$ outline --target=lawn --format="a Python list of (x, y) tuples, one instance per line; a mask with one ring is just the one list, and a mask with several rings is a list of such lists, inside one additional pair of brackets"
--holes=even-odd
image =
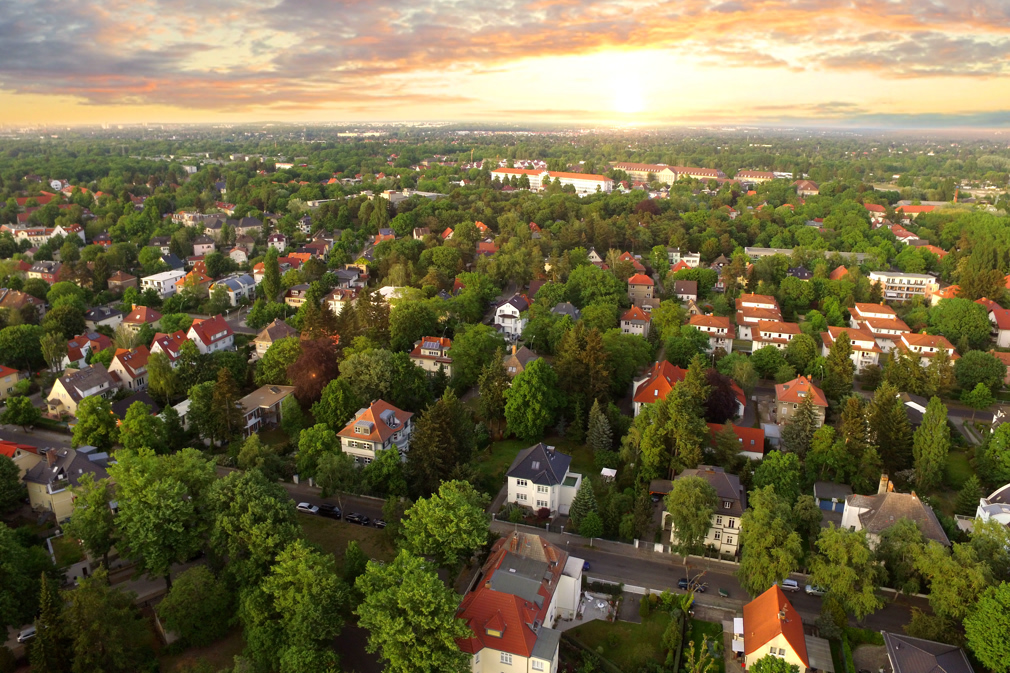
[[(231, 670), (234, 665), (234, 657), (240, 654), (245, 647), (241, 628), (235, 628), (224, 639), (205, 647), (191, 648), (181, 653), (160, 657), (160, 670), (169, 673), (174, 673), (181, 670), (194, 670), (219, 671), (223, 669)], [(203, 668), (195, 668), (199, 664)]]
[(383, 531), (372, 527), (349, 524), (341, 520), (334, 520), (315, 515), (299, 513), (298, 516), (301, 523), (305, 539), (316, 544), (325, 551), (331, 553), (336, 557), (338, 565), (342, 564), (344, 554), (349, 541), (356, 540), (368, 558), (386, 561), (391, 561), (395, 554)]
[(597, 475), (600, 473), (595, 466), (595, 459), (592, 451), (586, 444), (578, 444), (569, 440), (561, 438), (556, 438), (552, 440), (558, 451), (572, 456), (572, 461), (569, 469), (573, 472), (581, 474), (586, 477)]
[(951, 488), (955, 490), (959, 490), (963, 484), (973, 473), (968, 457), (963, 451), (951, 451), (948, 455), (944, 472), (944, 479), (946, 484)]
[(288, 436), (278, 427), (258, 433), (261, 441), (265, 444), (272, 446), (274, 446), (287, 443), (289, 440)]
[(602, 647), (602, 655), (623, 671), (636, 671), (652, 660), (661, 663), (665, 662), (665, 655), (662, 644), (662, 637), (670, 621), (670, 615), (664, 612), (654, 612), (640, 624), (621, 622), (610, 623), (605, 621), (595, 620), (577, 627), (571, 631), (572, 635), (582, 643), (597, 652)]
[(84, 552), (78, 540), (65, 536), (54, 537), (51, 541), (56, 560), (56, 564), (58, 568), (65, 568), (84, 560)]
[(500, 483), (504, 483), (504, 475), (520, 451), (528, 447), (528, 443), (518, 440), (505, 440), (492, 443), (484, 455), (477, 459), (476, 467), (479, 473), (483, 476), (493, 479), (501, 478)]
[(720, 653), (715, 660), (716, 664), (716, 671), (719, 673), (724, 673), (725, 669), (725, 663), (721, 653), (723, 642), (723, 629), (721, 624), (694, 619), (691, 621), (691, 629), (685, 641), (685, 649), (688, 645), (688, 641), (694, 641), (696, 656), (700, 653), (704, 636), (708, 636), (709, 643)]

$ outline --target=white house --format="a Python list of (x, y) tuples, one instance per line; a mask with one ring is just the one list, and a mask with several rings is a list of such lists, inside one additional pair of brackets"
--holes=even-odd
[(230, 326), (220, 314), (208, 319), (195, 319), (187, 334), (188, 339), (195, 343), (200, 353), (205, 354), (225, 350), (232, 350), (234, 346), (234, 334)]
[(721, 348), (728, 354), (732, 352), (733, 344), (733, 331), (728, 317), (701, 314), (692, 316), (688, 324), (709, 335), (709, 345), (708, 352), (713, 352), (716, 348)]
[(187, 274), (182, 270), (171, 270), (149, 276), (141, 279), (141, 290), (153, 289), (163, 298), (168, 298), (176, 293), (176, 282)]
[(1004, 526), (1010, 526), (1010, 484), (1007, 484), (993, 492), (988, 497), (980, 498), (979, 504), (976, 513), (976, 520), (984, 522), (993, 519), (997, 521)]
[(237, 306), (243, 300), (253, 301), (255, 298), (255, 288), (256, 284), (254, 278), (248, 274), (241, 274), (227, 277), (214, 282), (209, 289), (212, 293), (217, 286), (222, 286), (225, 288), (232, 306)]
[(517, 294), (498, 306), (495, 312), (494, 324), (506, 335), (515, 338), (522, 334), (528, 320), (521, 315), (529, 309), (529, 303), (525, 296)]
[(517, 458), (513, 468), (507, 473), (508, 501), (537, 510), (547, 508), (553, 513), (568, 514), (572, 502), (582, 482), (582, 475), (570, 472), (571, 456), (556, 451), (553, 447), (539, 443), (522, 451)]
[(109, 373), (119, 377), (121, 386), (129, 390), (137, 391), (145, 389), (148, 383), (147, 370), (147, 364), (150, 353), (148, 347), (144, 345), (140, 345), (133, 349), (117, 349), (108, 369)]
[(633, 306), (620, 317), (620, 326), (622, 333), (639, 335), (647, 339), (649, 333), (651, 321), (651, 316), (647, 313), (637, 306)]
[(798, 324), (778, 321), (759, 321), (756, 327), (752, 329), (753, 339), (753, 351), (769, 345), (783, 351), (795, 337), (802, 333)]
[(890, 306), (868, 303), (856, 303), (850, 311), (851, 316), (850, 325), (854, 328), (860, 329), (873, 335), (882, 352), (889, 353), (895, 346), (895, 342), (904, 334), (912, 332), (905, 322), (897, 317), (896, 313)]
[(366, 465), (374, 460), (378, 452), (394, 448), (399, 452), (401, 459), (405, 460), (413, 428), (411, 412), (403, 411), (382, 400), (375, 400), (369, 407), (358, 410), (355, 415), (338, 434), (341, 442), (341, 450), (354, 458), (356, 463)]
[(1000, 348), (1010, 348), (1010, 310), (994, 307), (989, 313), (989, 319), (992, 325), (992, 332), (996, 342), (996, 346)]
[(878, 364), (881, 350), (873, 334), (860, 329), (845, 327), (829, 326), (828, 332), (821, 333), (822, 345), (822, 355), (826, 357), (835, 341), (843, 334), (847, 334), (850, 340), (851, 350), (850, 360), (854, 363), (856, 374), (864, 371), (866, 367)]
[(279, 252), (284, 252), (287, 245), (287, 239), (285, 235), (280, 233), (273, 233), (267, 239), (268, 247), (276, 249)]
[(887, 475), (881, 475), (877, 494), (872, 496), (852, 495), (846, 497), (841, 524), (841, 528), (853, 531), (866, 530), (871, 548), (875, 548), (879, 542), (881, 533), (902, 519), (909, 519), (913, 521), (928, 540), (933, 540), (949, 547), (950, 541), (931, 507), (921, 501), (915, 493), (897, 493)]

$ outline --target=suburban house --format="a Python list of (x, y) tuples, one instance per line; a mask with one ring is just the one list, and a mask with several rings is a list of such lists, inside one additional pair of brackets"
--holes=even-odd
[(825, 414), (828, 404), (824, 393), (806, 377), (801, 375), (795, 379), (786, 383), (776, 385), (776, 403), (775, 412), (778, 425), (783, 425), (788, 421), (792, 414), (807, 397), (812, 400), (815, 412), (818, 418), (816, 426), (820, 427), (824, 422)]
[(629, 334), (635, 334), (647, 338), (650, 330), (651, 316), (647, 313), (637, 306), (633, 306), (620, 317), (620, 326), (622, 333)]
[(237, 264), (244, 264), (248, 262), (248, 253), (243, 247), (237, 246), (228, 251), (227, 256)]
[(907, 273), (884, 271), (872, 271), (869, 275), (870, 284), (880, 283), (885, 299), (895, 301), (906, 301), (916, 297), (928, 298), (939, 289), (939, 284), (935, 277), (925, 274)]
[(412, 420), (413, 414), (399, 409), (382, 400), (375, 400), (369, 407), (358, 410), (355, 415), (338, 434), (341, 442), (341, 450), (354, 458), (356, 463), (367, 465), (374, 459), (379, 451), (395, 448), (404, 460), (409, 447), (409, 440), (413, 429)]
[(825, 481), (816, 481), (813, 486), (813, 494), (815, 503), (822, 512), (822, 526), (829, 522), (834, 524), (836, 528), (840, 528), (845, 505), (845, 499), (853, 493), (849, 485)]
[(193, 240), (193, 255), (203, 257), (215, 251), (216, 247), (215, 241), (210, 237), (206, 235), (202, 235)]
[(96, 363), (78, 371), (74, 371), (58, 378), (55, 383), (47, 399), (47, 413), (49, 417), (58, 419), (63, 415), (75, 415), (80, 401), (87, 397), (98, 395), (107, 398), (111, 397), (118, 388), (115, 380), (101, 363)]
[(354, 289), (336, 288), (329, 293), (323, 300), (323, 305), (331, 311), (335, 315), (339, 315), (346, 306), (354, 303), (358, 295), (358, 291)]
[(281, 408), (283, 400), (294, 393), (294, 386), (265, 385), (239, 400), (244, 416), (243, 436), (248, 437), (265, 429), (278, 425), (282, 419)]
[(780, 309), (774, 297), (760, 295), (746, 294), (737, 298), (736, 305), (737, 338), (747, 341), (753, 341), (753, 329), (762, 321), (782, 322), (782, 315)]
[(27, 273), (28, 279), (41, 279), (51, 285), (57, 282), (62, 265), (61, 263), (54, 261), (36, 261), (30, 268)]
[(878, 364), (881, 350), (873, 334), (857, 328), (829, 326), (828, 331), (821, 333), (822, 347), (822, 355), (826, 357), (835, 341), (843, 334), (847, 334), (850, 340), (851, 350), (850, 360), (854, 363), (856, 373), (861, 373), (866, 367)]
[(992, 334), (998, 348), (1010, 348), (1010, 310), (994, 307), (989, 313), (989, 319), (992, 326)]
[(276, 319), (265, 327), (256, 337), (253, 342), (255, 346), (255, 354), (259, 357), (263, 357), (271, 345), (280, 339), (299, 336), (299, 332), (290, 326), (281, 319)]
[(122, 388), (124, 386), (129, 390), (139, 391), (147, 387), (147, 365), (150, 352), (147, 346), (141, 345), (133, 349), (117, 349), (108, 369), (110, 375), (119, 379)]
[(699, 314), (691, 317), (688, 324), (709, 335), (709, 345), (708, 352), (712, 352), (721, 347), (728, 354), (732, 352), (733, 344), (733, 330), (729, 317)]
[(21, 291), (2, 288), (0, 291), (0, 308), (4, 308), (13, 311), (21, 311), (28, 306), (32, 306), (35, 308), (37, 315), (40, 319), (45, 316), (45, 302), (31, 295)]
[(176, 281), (177, 292), (181, 292), (188, 289), (200, 297), (205, 297), (209, 294), (210, 288), (214, 281), (207, 275), (205, 267), (202, 262), (197, 264), (184, 276)]
[(514, 378), (518, 374), (523, 372), (528, 364), (540, 357), (535, 352), (525, 346), (518, 348), (513, 343), (511, 353), (506, 354), (503, 359), (503, 363), (510, 378)]
[(88, 355), (110, 348), (113, 344), (112, 339), (99, 333), (91, 332), (74, 337), (67, 342), (67, 352), (61, 364), (62, 369), (70, 368), (81, 369), (85, 367)]
[(208, 319), (195, 319), (186, 336), (195, 343), (201, 354), (205, 354), (223, 350), (231, 350), (234, 346), (234, 334), (231, 327), (220, 314)]
[(456, 616), (466, 623), (472, 633), (470, 637), (456, 640), (460, 649), (471, 656), (471, 672), (476, 673), (498, 673), (505, 671), (532, 673), (558, 673), (561, 631), (553, 629), (559, 619), (574, 619), (580, 602), (584, 561), (553, 545), (536, 534), (513, 532), (495, 542), (488, 558), (460, 604)]
[(854, 328), (860, 329), (873, 335), (882, 352), (889, 353), (895, 346), (895, 342), (903, 334), (911, 332), (906, 323), (897, 317), (896, 313), (891, 307), (884, 305), (861, 303), (856, 303), (850, 311), (851, 316), (850, 325)]
[(901, 335), (895, 346), (899, 349), (913, 356), (918, 356), (922, 366), (926, 366), (930, 361), (941, 349), (946, 350), (952, 361), (960, 358), (954, 347), (945, 337), (925, 334), (913, 334), (909, 333)]
[(635, 417), (641, 412), (643, 405), (648, 404), (664, 399), (678, 382), (683, 381), (687, 371), (665, 360), (654, 362), (643, 376), (633, 381), (633, 408)]
[(182, 270), (171, 270), (149, 276), (141, 279), (141, 290), (145, 291), (152, 288), (162, 299), (170, 297), (177, 293), (177, 281), (185, 277), (186, 273)]
[[(769, 655), (783, 659), (789, 664), (797, 666), (802, 673), (816, 667), (809, 653), (801, 617), (787, 598), (780, 585), (776, 583), (752, 601), (743, 606), (742, 641), (745, 668), (750, 669), (755, 662)], [(827, 660), (819, 670), (833, 670), (829, 645)], [(733, 649), (737, 649), (735, 641)]]
[(452, 359), (447, 355), (452, 343), (451, 339), (444, 337), (432, 337), (426, 336), (414, 343), (414, 348), (409, 355), (411, 361), (429, 374), (433, 374), (441, 370), (448, 376), (452, 376)]
[[(551, 313), (555, 315), (568, 316), (572, 319), (573, 322), (577, 322), (581, 317), (581, 313), (577, 307), (568, 302), (560, 302), (551, 309)], [(535, 292), (531, 292), (529, 296), (535, 296)]]
[[(765, 436), (764, 430), (760, 428), (751, 428), (730, 424), (730, 428), (736, 436), (740, 443), (739, 453), (744, 457), (753, 460), (762, 460), (765, 454), (765, 448), (764, 444)], [(707, 423), (712, 439), (713, 446), (715, 444), (716, 434), (724, 429), (724, 425), (712, 423)]]
[(296, 309), (301, 307), (307, 299), (307, 294), (311, 286), (308, 284), (299, 284), (291, 287), (284, 293), (284, 303)]
[(0, 400), (5, 399), (14, 392), (14, 388), (21, 379), (21, 373), (17, 370), (4, 366), (0, 365)]
[(122, 311), (108, 307), (95, 307), (85, 312), (85, 321), (86, 327), (90, 330), (94, 330), (100, 326), (105, 326), (115, 330), (122, 322), (124, 317)]
[(251, 301), (255, 299), (255, 282), (252, 276), (248, 274), (239, 274), (218, 280), (209, 288), (212, 293), (216, 287), (221, 286), (225, 288), (232, 306), (238, 306), (243, 300), (247, 300)]
[(886, 475), (881, 475), (877, 494), (872, 496), (854, 494), (846, 497), (842, 518), (841, 527), (853, 531), (866, 530), (870, 547), (875, 549), (879, 542), (881, 533), (901, 519), (909, 519), (913, 521), (928, 540), (933, 540), (949, 547), (950, 541), (931, 507), (921, 501), (914, 492), (909, 494), (895, 492), (893, 484)]
[(499, 328), (505, 335), (516, 338), (521, 334), (527, 324), (527, 319), (522, 317), (522, 313), (526, 312), (529, 308), (529, 301), (524, 295), (516, 294), (498, 306), (495, 311), (494, 325)]
[(907, 635), (881, 631), (892, 673), (975, 673), (965, 653), (961, 648), (954, 645), (916, 638)]
[(69, 519), (74, 510), (74, 497), (71, 489), (78, 485), (80, 477), (84, 474), (90, 474), (95, 481), (108, 478), (106, 468), (109, 454), (99, 451), (94, 447), (87, 446), (76, 449), (58, 448), (50, 448), (42, 455), (26, 453), (19, 457), (19, 466), (26, 470), (23, 479), (27, 487), (30, 503), (33, 510), (43, 512), (52, 512), (59, 523)]
[(108, 278), (108, 286), (110, 291), (122, 291), (130, 287), (138, 288), (138, 280), (136, 276), (133, 276), (122, 271), (117, 271)]
[(123, 319), (123, 324), (135, 332), (139, 330), (143, 325), (148, 324), (155, 328), (162, 317), (162, 314), (155, 310), (144, 306), (135, 306), (131, 312)]
[(267, 239), (267, 244), (269, 248), (273, 248), (280, 252), (284, 252), (287, 245), (287, 238), (284, 234), (278, 233), (273, 233)]
[(641, 273), (636, 273), (628, 279), (628, 295), (633, 305), (642, 307), (648, 300), (652, 300), (654, 296), (654, 281), (648, 276)]
[(677, 300), (684, 302), (693, 300), (697, 302), (698, 296), (698, 286), (697, 281), (691, 280), (678, 280), (674, 282), (674, 294)]
[(802, 333), (798, 324), (778, 321), (768, 321), (762, 320), (752, 329), (753, 341), (752, 349), (755, 351), (766, 346), (772, 346), (780, 350), (784, 350), (792, 339)]
[[(701, 261), (700, 253), (683, 252), (679, 249), (675, 248), (667, 248), (668, 260), (671, 267), (674, 267), (682, 262), (686, 268), (695, 268), (699, 266)], [(676, 270), (671, 268), (671, 271)]]
[[(726, 473), (722, 467), (700, 465), (695, 469), (687, 469), (677, 476), (674, 481), (690, 477), (699, 477), (706, 480), (717, 492), (718, 502), (712, 517), (712, 522), (704, 541), (705, 546), (723, 555), (735, 557), (739, 549), (739, 538), (741, 517), (747, 506), (747, 494), (737, 475)], [(676, 533), (672, 526), (672, 521), (668, 527), (669, 512), (664, 511), (662, 517), (663, 530), (670, 530), (670, 545), (676, 544)]]
[(507, 475), (508, 501), (537, 510), (548, 508), (552, 514), (567, 515), (572, 502), (582, 482), (582, 475), (570, 472), (571, 456), (555, 451), (554, 447), (539, 443), (520, 452)]
[(185, 342), (189, 340), (184, 331), (179, 330), (171, 334), (157, 333), (150, 348), (150, 354), (161, 353), (167, 356), (172, 366), (175, 367), (180, 354), (181, 347)]

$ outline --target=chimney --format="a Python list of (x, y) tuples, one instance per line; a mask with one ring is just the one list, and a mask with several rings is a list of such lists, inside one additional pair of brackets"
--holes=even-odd
[(58, 457), (57, 452), (55, 448), (50, 448), (46, 453), (47, 465), (51, 467), (55, 464)]
[(889, 480), (888, 475), (882, 474), (879, 482), (877, 495), (886, 493), (894, 489), (891, 484)]
[(516, 345), (514, 342), (512, 345), (512, 355), (515, 355), (516, 353)]

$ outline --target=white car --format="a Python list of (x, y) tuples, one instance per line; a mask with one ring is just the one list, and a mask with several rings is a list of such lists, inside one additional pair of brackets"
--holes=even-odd
[(17, 639), (17, 643), (24, 643), (36, 637), (36, 626), (31, 626), (24, 629), (18, 634)]
[(800, 592), (800, 586), (796, 580), (786, 579), (781, 582), (781, 587), (783, 591), (796, 592)]
[(825, 595), (826, 591), (821, 587), (813, 585), (805, 585), (805, 593), (809, 595), (820, 597)]
[(319, 507), (306, 502), (302, 502), (297, 504), (296, 508), (298, 511), (310, 514), (318, 514), (319, 510)]

